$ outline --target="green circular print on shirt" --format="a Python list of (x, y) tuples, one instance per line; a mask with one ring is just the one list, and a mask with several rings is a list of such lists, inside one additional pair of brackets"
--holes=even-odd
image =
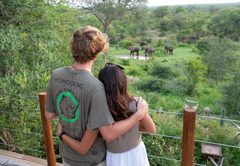
[[(57, 99), (57, 108), (60, 116), (64, 121), (72, 123), (76, 121), (79, 115), (79, 108), (76, 100), (71, 93), (67, 92), (64, 92), (60, 94)], [(64, 118), (60, 110), (61, 99), (65, 98), (63, 97), (68, 97), (66, 96), (70, 97), (70, 98), (74, 104), (75, 105), (74, 109), (75, 107), (73, 114), (75, 111), (75, 116), (72, 117), (74, 118), (67, 119), (69, 118)], [(71, 107), (70, 109), (72, 109)]]

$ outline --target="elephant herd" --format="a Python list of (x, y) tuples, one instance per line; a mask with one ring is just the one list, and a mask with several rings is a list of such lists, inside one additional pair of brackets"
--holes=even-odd
[[(145, 57), (147, 57), (147, 54), (150, 58), (151, 54), (152, 56), (153, 50), (151, 47), (147, 46), (147, 42), (145, 41), (140, 41), (137, 43), (141, 45), (139, 46), (143, 48), (140, 50), (145, 50)], [(130, 46), (126, 48), (128, 49), (126, 50), (130, 50), (130, 57), (132, 53), (133, 56), (134, 58), (134, 52), (136, 52), (138, 57), (139, 53), (139, 47), (137, 46)], [(171, 45), (166, 45), (165, 48), (169, 54), (173, 54), (173, 46)]]

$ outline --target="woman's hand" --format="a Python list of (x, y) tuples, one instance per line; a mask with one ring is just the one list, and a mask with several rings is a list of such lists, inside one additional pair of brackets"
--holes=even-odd
[(57, 125), (57, 129), (58, 137), (62, 132), (62, 127), (59, 121)]
[(146, 101), (141, 98), (143, 97), (139, 97), (137, 107), (137, 112), (135, 113), (139, 114), (140, 118), (141, 116), (140, 120), (141, 119), (145, 116), (148, 111), (148, 105)]

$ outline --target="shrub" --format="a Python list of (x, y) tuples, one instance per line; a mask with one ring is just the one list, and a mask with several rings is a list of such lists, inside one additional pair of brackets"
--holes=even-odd
[(166, 59), (165, 59), (160, 62), (166, 63), (164, 62), (168, 62), (168, 60)]
[(181, 96), (188, 95), (188, 87), (191, 85), (184, 79), (178, 79), (174, 78), (172, 79), (171, 79), (165, 82), (165, 84), (163, 84), (163, 87), (167, 93), (168, 91), (169, 93), (177, 96)]
[(162, 79), (156, 78), (144, 78), (139, 81), (135, 82), (134, 81), (134, 85), (138, 88), (136, 89), (141, 90), (145, 92), (162, 92), (162, 85), (164, 81)]
[(185, 43), (180, 43), (179, 42), (178, 47), (189, 47), (189, 44)]
[(159, 33), (160, 34), (157, 36), (162, 37), (166, 36), (166, 32), (165, 31), (161, 31), (163, 32)]
[(211, 38), (203, 37), (205, 38), (201, 38), (197, 41), (196, 46), (196, 47), (199, 51), (199, 55), (200, 53), (201, 55), (205, 53), (206, 51), (210, 51), (211, 45), (212, 45), (211, 42)]
[(150, 38), (143, 37), (139, 40), (144, 41), (148, 42), (146, 43), (151, 43), (152, 41), (152, 39)]
[(186, 42), (187, 44), (191, 45), (195, 43), (194, 41), (188, 39)]
[(139, 69), (134, 68), (130, 68), (128, 74), (129, 72), (129, 75), (137, 76), (141, 75), (141, 71), (139, 71)]
[(134, 46), (134, 43), (132, 41), (126, 40), (121, 44), (121, 47), (126, 48), (130, 46)]
[(131, 62), (130, 59), (121, 59), (121, 64), (125, 66), (130, 66)]
[[(157, 47), (156, 49), (155, 47), (155, 52), (157, 56), (163, 55), (167, 55), (167, 50), (162, 47)], [(165, 44), (165, 43), (164, 42), (164, 44)]]
[(164, 65), (159, 61), (154, 61), (156, 62), (153, 62), (150, 69), (149, 70), (148, 74), (149, 74), (156, 77), (160, 78), (165, 79), (172, 77), (176, 77), (177, 75), (177, 73), (173, 72), (173, 69), (172, 71), (171, 67)]
[(197, 53), (195, 54), (199, 54), (201, 52), (195, 47), (197, 46), (191, 45), (192, 52)]
[(165, 45), (165, 42), (164, 44), (163, 39), (159, 38), (161, 39), (158, 39), (157, 43), (157, 47), (161, 47)]

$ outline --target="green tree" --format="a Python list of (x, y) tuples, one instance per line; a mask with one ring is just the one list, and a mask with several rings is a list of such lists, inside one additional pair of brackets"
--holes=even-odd
[(132, 21), (136, 27), (138, 27), (141, 37), (149, 28), (150, 23), (149, 22), (149, 13), (146, 9), (142, 9), (139, 14), (136, 14), (136, 16), (140, 16), (141, 14), (141, 17), (137, 18), (136, 17), (132, 19)]
[(132, 37), (136, 37), (140, 32), (139, 28), (136, 26), (134, 25), (136, 24), (132, 24), (128, 26), (128, 31), (127, 29), (128, 34), (132, 36)]
[(180, 6), (175, 9), (175, 14), (181, 13), (179, 12), (185, 13), (185, 8), (184, 10), (183, 6)]
[(29, 0), (17, 0), (19, 1), (11, 0), (4, 0), (0, 2), (0, 30), (1, 30), (5, 28), (9, 25), (12, 24), (20, 26), (21, 25), (27, 24), (37, 17), (41, 17), (44, 13), (43, 10), (38, 10), (48, 5), (44, 0), (33, 1)]
[(216, 13), (221, 9), (219, 7), (212, 5), (211, 5), (209, 9), (209, 12), (212, 13)]
[(190, 58), (185, 67), (184, 73), (188, 79), (188, 81), (190, 85), (188, 88), (189, 90), (187, 91), (191, 94), (192, 94), (197, 84), (203, 80), (204, 80), (204, 77), (207, 72), (207, 67), (203, 62), (201, 59), (200, 55), (199, 57)]
[(167, 17), (163, 17), (165, 18), (161, 18), (159, 22), (160, 28), (162, 30), (163, 30), (167, 31), (168, 23), (169, 25), (170, 19)]
[(195, 34), (196, 38), (199, 39), (199, 37), (203, 32), (203, 27), (205, 24), (205, 19), (201, 18), (194, 18), (196, 19), (192, 19), (188, 21), (188, 23), (192, 29), (192, 30)]
[(211, 48), (211, 41), (208, 39), (210, 38), (204, 37), (202, 38), (201, 38), (197, 41), (196, 46), (199, 51), (199, 53), (200, 55), (207, 54), (207, 52), (209, 52)]
[[(216, 77), (216, 84), (217, 86), (221, 76), (223, 76), (226, 71), (234, 68), (238, 59), (236, 51), (236, 49), (237, 51), (239, 46), (230, 39), (225, 37), (221, 39), (221, 38), (216, 37), (212, 36), (211, 37), (201, 38), (197, 43), (197, 48), (201, 51), (201, 53), (204, 60), (206, 62), (209, 64), (210, 68), (213, 68), (213, 72)], [(202, 52), (200, 47), (200, 50), (199, 46), (198, 42), (203, 43), (202, 48), (206, 48), (206, 50)], [(202, 42), (203, 39), (206, 42)]]
[(119, 18), (122, 18), (127, 15), (133, 16), (133, 14), (139, 14), (138, 10), (140, 10), (145, 7), (147, 0), (98, 0), (86, 0), (82, 1), (74, 0), (69, 0), (70, 3), (75, 7), (83, 10), (87, 12), (88, 13), (92, 13), (98, 20), (102, 24), (104, 31), (104, 33), (107, 33), (109, 25), (111, 24), (111, 22)]
[(240, 8), (232, 8), (234, 9), (230, 10), (227, 16), (230, 21), (230, 22), (232, 26), (233, 33), (237, 35), (238, 36), (238, 40), (240, 44)]
[(158, 18), (164, 18), (162, 17), (166, 16), (170, 14), (169, 9), (169, 7), (167, 6), (161, 6), (157, 8), (153, 11), (154, 16)]
[(110, 25), (109, 28), (108, 33), (108, 37), (110, 38), (110, 42), (109, 40), (110, 44), (115, 44), (116, 42), (116, 32), (114, 26)]
[(237, 67), (237, 70), (234, 70), (232, 79), (231, 80), (229, 84), (222, 87), (223, 99), (223, 103), (226, 108), (226, 112), (229, 114), (237, 113), (237, 109), (239, 112), (240, 108), (240, 72)]
[(177, 29), (179, 33), (179, 41), (182, 41), (182, 37), (181, 30), (185, 27), (187, 26), (187, 15), (185, 15), (185, 14), (181, 12), (172, 17), (170, 21), (168, 26), (169, 28), (169, 29), (173, 30)]
[(213, 33), (214, 34), (220, 36), (227, 36), (231, 33), (231, 29), (230, 20), (228, 16), (228, 13), (233, 9), (231, 8), (224, 8), (226, 9), (221, 9), (218, 14), (212, 17), (211, 21), (208, 26), (209, 28)]

